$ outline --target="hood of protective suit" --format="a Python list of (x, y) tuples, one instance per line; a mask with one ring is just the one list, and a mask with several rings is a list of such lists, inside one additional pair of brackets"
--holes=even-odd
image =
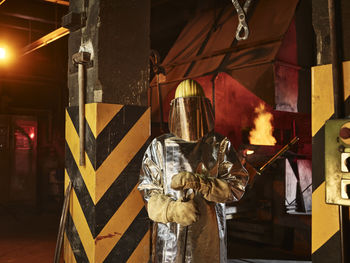
[(171, 103), (168, 123), (169, 127), (169, 131), (177, 137), (190, 142), (195, 142), (199, 140), (214, 129), (215, 124), (213, 110), (210, 101), (204, 95), (202, 87), (194, 80), (185, 80), (178, 85), (175, 96)]

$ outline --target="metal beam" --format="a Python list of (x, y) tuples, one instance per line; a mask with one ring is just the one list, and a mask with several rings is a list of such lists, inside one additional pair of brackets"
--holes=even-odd
[(10, 17), (14, 17), (26, 20), (35, 21), (43, 23), (55, 25), (57, 23), (54, 21), (35, 17), (21, 14), (9, 12), (0, 12), (1, 15), (10, 16)]
[(8, 75), (4, 75), (1, 80), (5, 83), (12, 83), (31, 84), (42, 85), (46, 85), (49, 83), (56, 83), (56, 85), (58, 81), (63, 83), (63, 82), (54, 77), (44, 77), (36, 75), (13, 74), (12, 74), (6, 74)]
[(61, 27), (46, 35), (30, 44), (24, 47), (22, 51), (22, 56), (26, 55), (42, 47), (47, 45), (52, 42), (61, 38), (69, 34), (69, 30), (65, 28)]
[(61, 5), (68, 6), (69, 6), (69, 1), (59, 0), (43, 0), (41, 1), (49, 2)]
[(31, 32), (43, 33), (47, 32), (47, 31), (35, 29), (27, 27), (12, 25), (8, 24), (0, 23), (0, 28), (7, 28), (19, 30)]

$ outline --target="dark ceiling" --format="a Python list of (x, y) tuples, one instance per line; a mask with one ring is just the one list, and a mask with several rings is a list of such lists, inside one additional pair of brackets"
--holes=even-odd
[[(68, 11), (68, 6), (52, 3), (53, 0), (5, 0), (0, 7), (0, 42), (8, 42), (14, 50), (18, 50), (44, 35), (61, 26), (61, 19)], [(151, 0), (151, 48), (158, 50), (163, 57), (164, 57), (181, 30), (198, 9), (200, 9), (227, 4), (230, 0), (178, 0), (174, 1), (170, 0)], [(61, 1), (66, 3), (69, 1)]]
[[(67, 89), (67, 36), (62, 38), (23, 57), (18, 56), (23, 48), (34, 41), (60, 27), (62, 17), (67, 13), (70, 7), (51, 2), (55, 0), (5, 0), (0, 6), (0, 45), (6, 43), (17, 56), (12, 62), (7, 65), (0, 64), (0, 105), (4, 96), (11, 97), (10, 107), (39, 108), (49, 108), (55, 106), (49, 98), (60, 97), (62, 102), (54, 107), (61, 108), (66, 105)], [(208, 8), (218, 7), (228, 4), (231, 0), (151, 0), (151, 48), (158, 51), (163, 59), (188, 21), (195, 13)]]
[(61, 18), (68, 10), (67, 6), (55, 4), (49, 2), (32, 0), (6, 0), (0, 7), (0, 39), (4, 39), (18, 46), (24, 46), (36, 39), (60, 26), (60, 22)]

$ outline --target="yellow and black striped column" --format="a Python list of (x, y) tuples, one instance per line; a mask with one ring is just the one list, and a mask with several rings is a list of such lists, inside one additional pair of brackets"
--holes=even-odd
[[(317, 66), (312, 68), (312, 121), (313, 151), (312, 155), (313, 161), (313, 182), (312, 205), (312, 259), (313, 263), (337, 263), (341, 262), (341, 257), (339, 217), (339, 207), (336, 205), (329, 205), (325, 203), (325, 175), (324, 166), (325, 162), (324, 135), (324, 127), (325, 121), (329, 119), (334, 113), (333, 89), (332, 84), (332, 65)], [(349, 98), (350, 86), (350, 62), (343, 62), (344, 78), (344, 84), (345, 98)], [(347, 104), (349, 99), (345, 99)]]
[(79, 128), (78, 107), (69, 107), (66, 112), (66, 158), (65, 187), (71, 179), (73, 186), (65, 234), (64, 253), (65, 263), (78, 262), (100, 263), (105, 262), (121, 262), (140, 263), (149, 261), (150, 247), (150, 237), (149, 222), (142, 198), (137, 189), (140, 168), (143, 154), (147, 146), (147, 142), (150, 135), (150, 111), (147, 107), (98, 103), (86, 104), (86, 119), (85, 123), (86, 137), (85, 146), (86, 166), (79, 166)]

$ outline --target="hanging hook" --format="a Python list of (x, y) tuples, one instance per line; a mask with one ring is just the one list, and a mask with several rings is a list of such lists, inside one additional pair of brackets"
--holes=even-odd
[[(248, 25), (246, 21), (246, 15), (252, 0), (246, 0), (245, 5), (244, 3), (243, 9), (240, 5), (238, 1), (239, 0), (232, 0), (232, 2), (237, 12), (238, 18), (238, 24), (236, 34), (236, 38), (238, 41), (247, 39), (249, 35), (249, 30)], [(242, 34), (243, 32), (243, 36)]]

